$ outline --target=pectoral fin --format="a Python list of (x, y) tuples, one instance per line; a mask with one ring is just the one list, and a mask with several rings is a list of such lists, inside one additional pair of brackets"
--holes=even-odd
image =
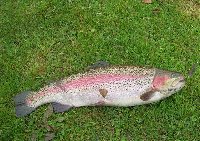
[(140, 99), (144, 101), (147, 101), (151, 99), (154, 95), (155, 91), (151, 90), (152, 91), (149, 91), (141, 95), (140, 94)]

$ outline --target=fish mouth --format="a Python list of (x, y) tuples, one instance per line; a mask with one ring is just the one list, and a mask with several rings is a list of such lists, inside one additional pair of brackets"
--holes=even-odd
[(173, 87), (177, 87), (178, 90), (182, 89), (185, 85), (185, 80), (182, 76), (179, 80), (180, 81), (177, 81), (176, 85)]
[(185, 82), (184, 78), (180, 80), (178, 81), (180, 82)]
[(177, 85), (181, 83), (185, 83), (185, 80), (183, 76), (180, 77), (176, 79), (172, 82), (172, 87), (176, 87)]
[(181, 85), (180, 88), (184, 87), (185, 85), (185, 81), (184, 77), (181, 77), (179, 81), (179, 85)]
[(182, 76), (178, 78), (172, 82), (171, 86), (172, 87), (167, 90), (170, 92), (176, 92), (183, 88), (185, 85), (185, 81), (184, 76), (183, 78)]
[(184, 82), (185, 80), (185, 78), (181, 75), (179, 78), (179, 82)]
[(182, 79), (179, 80), (174, 83), (174, 81), (171, 86), (173, 87), (169, 88), (168, 87), (168, 92), (172, 93), (172, 94), (177, 92), (182, 89), (185, 85), (185, 81), (183, 77)]

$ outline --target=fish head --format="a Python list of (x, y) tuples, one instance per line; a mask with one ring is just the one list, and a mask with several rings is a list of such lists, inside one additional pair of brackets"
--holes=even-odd
[(183, 88), (185, 84), (185, 80), (183, 75), (179, 73), (175, 72), (168, 71), (162, 70), (158, 70), (157, 68), (153, 82), (153, 88), (159, 91), (163, 98), (167, 97), (173, 94)]

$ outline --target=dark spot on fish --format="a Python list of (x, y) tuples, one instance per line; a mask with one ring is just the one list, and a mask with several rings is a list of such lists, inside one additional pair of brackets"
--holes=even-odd
[(140, 99), (144, 101), (147, 101), (152, 98), (155, 92), (156, 91), (153, 90), (149, 91), (145, 93), (140, 96)]
[(108, 92), (106, 89), (99, 89), (100, 94), (105, 98)]

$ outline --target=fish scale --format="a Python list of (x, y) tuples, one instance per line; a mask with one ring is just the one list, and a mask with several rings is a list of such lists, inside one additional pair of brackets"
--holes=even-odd
[[(169, 92), (169, 94), (164, 94), (162, 89), (167, 89), (172, 85), (166, 84), (172, 81), (171, 75), (173, 72), (166, 71), (155, 69), (156, 68), (148, 69), (143, 67), (127, 66), (111, 66), (109, 67), (93, 69), (86, 72), (73, 75), (60, 81), (54, 83), (41, 89), (37, 92), (30, 92), (26, 94), (23, 94), (24, 98), (21, 96), (16, 96), (15, 100), (20, 101), (20, 97), (24, 103), (23, 107), (17, 105), (16, 110), (17, 116), (21, 116), (26, 115), (30, 113), (38, 107), (43, 104), (48, 103), (53, 103), (55, 113), (56, 112), (62, 112), (67, 110), (72, 107), (91, 106), (99, 105), (112, 106), (131, 106), (144, 104), (154, 102), (167, 97), (173, 93)], [(174, 92), (182, 88), (184, 84), (177, 83), (177, 87), (174, 88)], [(178, 77), (173, 79), (178, 79), (178, 81), (183, 79), (182, 75), (178, 73)], [(22, 112), (21, 108), (25, 108), (25, 112)]]

